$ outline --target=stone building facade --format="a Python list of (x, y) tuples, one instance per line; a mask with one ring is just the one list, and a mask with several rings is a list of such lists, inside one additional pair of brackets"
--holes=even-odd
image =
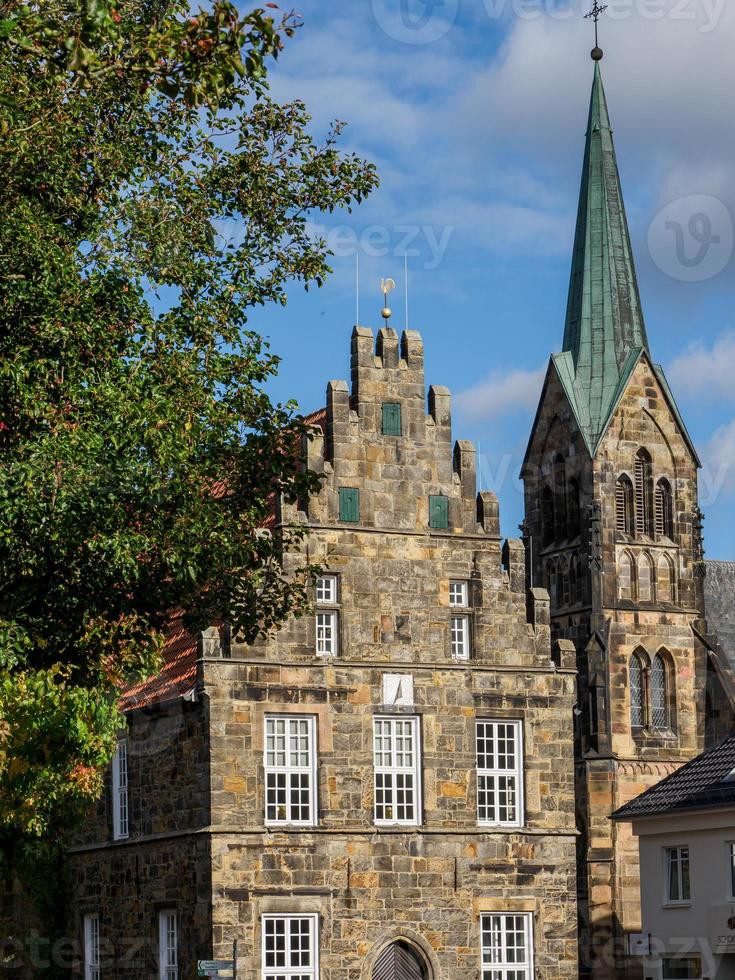
[(580, 714), (576, 734), (576, 769), (579, 840), (578, 890), (581, 922), (581, 977), (638, 977), (640, 961), (627, 957), (627, 934), (641, 930), (637, 846), (628, 826), (610, 823), (611, 813), (701, 751), (706, 743), (732, 727), (732, 704), (726, 689), (731, 670), (708, 637), (703, 595), (704, 561), (697, 486), (698, 458), (660, 366), (652, 360), (643, 317), (599, 62), (595, 69), (563, 351), (551, 358), (523, 469), (526, 513), (525, 530), (531, 584), (550, 590), (553, 638), (573, 642), (578, 661)]
[[(576, 845), (573, 750), (576, 660), (571, 642), (551, 643), (549, 597), (543, 589), (527, 591), (523, 544), (500, 539), (497, 498), (477, 491), (473, 445), (452, 440), (449, 392), (430, 387), (427, 413), (422, 340), (418, 333), (354, 328), (350, 383), (330, 382), (326, 409), (312, 416), (314, 436), (304, 448), (307, 464), (324, 475), (322, 490), (297, 510), (279, 506), (274, 525), (298, 516), (310, 526), (304, 550), (325, 569), (315, 589), (313, 614), (288, 622), (273, 639), (246, 646), (216, 628), (204, 633), (195, 652), (174, 637), (164, 677), (129, 694), (124, 754), (113, 769), (111, 794), (70, 855), (74, 891), (70, 926), (92, 962), (99, 955), (104, 978), (193, 978), (196, 959), (229, 958), (237, 939), (239, 980), (379, 980), (423, 978), (434, 980), (570, 980), (577, 975)], [(168, 974), (158, 958), (174, 955), (178, 965)], [(287, 569), (303, 561), (304, 553), (283, 556)]]

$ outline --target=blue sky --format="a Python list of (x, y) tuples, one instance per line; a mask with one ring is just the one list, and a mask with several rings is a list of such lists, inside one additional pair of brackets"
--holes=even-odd
[[(361, 252), (360, 322), (378, 328), (381, 276), (396, 279), (393, 327), (404, 328), (404, 252), (409, 252), (409, 325), (424, 335), (427, 382), (448, 385), (454, 396), (454, 435), (480, 444), (482, 484), (500, 495), (503, 533), (516, 536), (523, 502), (517, 478), (549, 354), (560, 349), (592, 69), (592, 28), (582, 15), (592, 3), (580, 0), (356, 0), (340, 3), (303, 0), (298, 9), (305, 22), (272, 72), (272, 92), (278, 99), (304, 98), (319, 134), (333, 118), (349, 122), (342, 144), (377, 163), (382, 187), (352, 214), (335, 215), (323, 224), (334, 250), (333, 275), (324, 288), (307, 294), (293, 288), (286, 309), (258, 312), (252, 322), (284, 360), (271, 392), (278, 399), (296, 398), (305, 412), (322, 405), (327, 380), (349, 377), (349, 335), (356, 316), (355, 252)], [(735, 559), (735, 343), (733, 229), (735, 210), (735, 128), (733, 121), (735, 5), (724, 0), (611, 0), (601, 22), (604, 76), (653, 357), (662, 363), (704, 463), (700, 484), (709, 557)]]

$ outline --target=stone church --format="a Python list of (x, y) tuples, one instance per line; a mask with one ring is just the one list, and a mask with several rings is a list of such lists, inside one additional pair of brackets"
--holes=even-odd
[(353, 328), (350, 382), (330, 381), (324, 409), (309, 417), (313, 435), (303, 447), (304, 464), (323, 475), (322, 491), (293, 509), (277, 501), (270, 531), (297, 518), (310, 527), (301, 553), (283, 554), (287, 572), (307, 558), (322, 565), (310, 615), (287, 622), (274, 638), (246, 646), (223, 625), (192, 638), (173, 620), (163, 674), (124, 693), (126, 723), (110, 773), (108, 793), (70, 850), (69, 934), (78, 942), (74, 972), (88, 980), (189, 980), (202, 960), (235, 958), (238, 980), (549, 980), (639, 976), (638, 963), (627, 956), (627, 935), (640, 929), (636, 850), (633, 839), (609, 821), (611, 812), (730, 729), (735, 682), (727, 657), (705, 619), (702, 526), (697, 497), (698, 456), (647, 338), (600, 70), (596, 62), (563, 350), (551, 358), (522, 471), (526, 508), (522, 541), (502, 541), (497, 498), (477, 491), (473, 444), (452, 440), (450, 394), (443, 386), (425, 387), (423, 339), (415, 332)]
[[(549, 589), (553, 639), (573, 642), (579, 670), (579, 711), (575, 734), (581, 977), (635, 976), (635, 961), (626, 962), (626, 936), (640, 928), (637, 842), (626, 828), (611, 824), (609, 814), (729, 731), (732, 725), (733, 670), (705, 619), (704, 586), (706, 572), (697, 486), (698, 457), (660, 365), (653, 361), (645, 326), (599, 61), (595, 67), (562, 352), (551, 357), (522, 472), (525, 488), (525, 540), (529, 583)], [(735, 606), (735, 588), (728, 597)]]

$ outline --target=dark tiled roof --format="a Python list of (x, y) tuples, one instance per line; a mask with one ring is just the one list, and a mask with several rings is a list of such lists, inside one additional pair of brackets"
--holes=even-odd
[(717, 634), (720, 644), (729, 657), (731, 663), (735, 668), (735, 562), (719, 561), (706, 561), (706, 576), (704, 581), (705, 595), (705, 610), (709, 631)]
[(716, 807), (735, 806), (735, 780), (726, 779), (735, 769), (735, 733), (713, 748), (697, 757), (619, 809), (612, 815), (614, 819), (631, 819), (683, 811), (699, 810)]

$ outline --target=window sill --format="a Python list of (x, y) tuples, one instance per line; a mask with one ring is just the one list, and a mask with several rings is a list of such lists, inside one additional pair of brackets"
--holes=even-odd
[(412, 821), (408, 822), (400, 821), (380, 821), (374, 820), (374, 826), (378, 829), (386, 830), (407, 829), (419, 829), (423, 824)]
[(684, 909), (691, 908), (692, 904), (692, 900), (686, 900), (684, 901), (668, 901), (663, 904), (661, 908), (668, 909)]
[(500, 823), (484, 822), (478, 821), (477, 827), (486, 830), (509, 831), (524, 829), (525, 824), (521, 823)]
[(293, 822), (287, 821), (279, 821), (275, 822), (269, 821), (265, 821), (264, 826), (266, 830), (308, 830), (317, 828), (318, 824), (312, 822), (308, 823)]

